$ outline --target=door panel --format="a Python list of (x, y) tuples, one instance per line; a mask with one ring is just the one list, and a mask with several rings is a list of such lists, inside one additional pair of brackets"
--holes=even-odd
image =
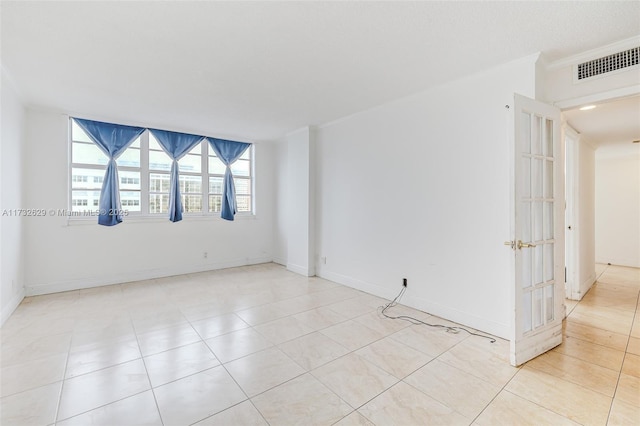
[(514, 174), (513, 185), (514, 197), (513, 240), (508, 242), (514, 253), (513, 304), (511, 347), (511, 364), (519, 365), (562, 343), (562, 314), (564, 287), (564, 239), (556, 230), (563, 230), (564, 210), (562, 145), (560, 135), (560, 111), (553, 107), (516, 94), (514, 105)]

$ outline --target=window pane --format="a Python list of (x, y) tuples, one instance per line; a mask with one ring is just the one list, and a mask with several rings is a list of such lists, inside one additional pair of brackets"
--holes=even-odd
[(105, 165), (108, 163), (108, 159), (106, 155), (99, 149), (97, 145), (93, 144), (79, 143), (74, 142), (72, 145), (72, 163), (79, 163), (99, 165)]
[(249, 179), (235, 178), (234, 179), (235, 188), (237, 196), (238, 195), (249, 195), (251, 192), (251, 182)]
[(168, 212), (169, 196), (168, 194), (150, 194), (149, 199), (149, 213), (164, 213)]
[(93, 143), (93, 142), (82, 128), (77, 124), (75, 120), (71, 120), (72, 124), (72, 140), (75, 141), (89, 142)]
[(544, 161), (544, 192), (543, 196), (546, 198), (553, 198), (554, 194), (553, 187), (553, 172), (554, 172), (553, 168), (554, 162), (550, 161)]
[(532, 248), (522, 250), (528, 250), (533, 251), (533, 284), (536, 285), (543, 283), (543, 246), (544, 245), (540, 244)]
[(543, 202), (534, 202), (532, 211), (533, 215), (533, 241), (541, 241), (543, 238)]
[(545, 119), (545, 140), (546, 142), (544, 155), (549, 157), (553, 157), (554, 153), (553, 146), (554, 148), (553, 133), (553, 120)]
[(532, 149), (531, 154), (542, 154), (542, 118), (539, 116), (534, 116), (533, 126), (531, 130), (532, 135), (532, 139), (531, 141), (532, 145)]
[(531, 166), (532, 166), (531, 173), (531, 182), (532, 188), (531, 193), (531, 197), (537, 198), (541, 198), (543, 195), (543, 164), (542, 160), (538, 159), (533, 159)]
[(104, 175), (105, 171), (101, 169), (94, 169), (72, 168), (72, 177), (71, 179), (72, 189), (101, 189)]
[(180, 189), (181, 193), (202, 193), (202, 181), (200, 176), (190, 176), (179, 176), (180, 185)]
[(546, 321), (548, 322), (553, 321), (554, 317), (554, 284), (545, 287), (546, 301)]
[(544, 300), (544, 288), (540, 288), (535, 290), (534, 289), (533, 312), (533, 324), (534, 328), (540, 327), (543, 323), (544, 317), (543, 313), (544, 305), (543, 306)]
[(121, 205), (122, 209), (131, 212), (137, 212), (141, 211), (140, 202), (140, 195), (141, 195), (139, 191), (120, 191)]
[(239, 160), (237, 161), (231, 165), (231, 170), (233, 175), (236, 176), (250, 176), (250, 162), (245, 160)]
[(170, 178), (168, 174), (150, 173), (150, 192), (164, 192), (168, 193), (170, 188)]
[(182, 199), (184, 211), (185, 213), (202, 212), (202, 195), (182, 195)]
[(116, 162), (118, 166), (133, 167), (140, 167), (140, 149), (129, 147), (117, 158)]
[(522, 153), (531, 153), (531, 115), (525, 112), (522, 112), (521, 119), (522, 131), (521, 135), (522, 139)]
[(240, 158), (241, 159), (250, 160), (251, 148), (250, 146), (249, 148), (247, 148)]
[(138, 150), (141, 146), (141, 138), (140, 136), (134, 140), (131, 144), (132, 145), (129, 145), (128, 149), (133, 148), (138, 148)]
[(531, 198), (531, 159), (528, 157), (522, 157), (522, 198)]
[(76, 191), (72, 191), (71, 210), (74, 211), (80, 211), (97, 210), (99, 205), (100, 191)]
[(545, 282), (552, 281), (554, 278), (554, 246), (553, 242), (548, 244), (544, 244), (543, 248), (544, 256), (544, 278)]
[(236, 196), (237, 204), (237, 211), (240, 212), (250, 212), (251, 210), (251, 196), (246, 196), (238, 195), (240, 196)]
[(527, 288), (531, 287), (533, 283), (532, 278), (532, 266), (533, 258), (532, 251), (528, 249), (524, 249), (521, 251), (522, 267), (522, 288)]
[(209, 195), (209, 212), (219, 212), (221, 211), (221, 207), (222, 197), (221, 195)]
[(162, 151), (162, 148), (153, 134), (154, 133), (149, 132), (149, 149), (151, 150), (155, 150)]
[(522, 202), (521, 205), (521, 211), (520, 211), (522, 227), (521, 226), (522, 232), (522, 240), (526, 242), (532, 241), (531, 213), (532, 207), (532, 203), (528, 202)]
[(209, 180), (209, 192), (213, 194), (222, 194), (223, 188), (223, 180), (225, 180), (221, 177), (210, 177)]
[(522, 314), (523, 322), (522, 324), (524, 333), (532, 330), (532, 309), (531, 292), (528, 291), (523, 293), (523, 297)]
[(209, 156), (209, 163), (208, 170), (210, 174), (215, 174), (224, 175), (226, 168), (226, 166), (222, 163), (218, 157), (215, 157)]
[[(196, 155), (188, 154), (180, 159), (178, 163), (179, 163), (179, 170), (181, 171), (199, 173), (201, 172), (201, 155)], [(199, 148), (199, 146), (195, 148)]]
[(554, 238), (554, 229), (553, 216), (554, 202), (544, 202), (543, 223), (544, 228), (543, 233), (543, 238), (548, 240)]
[(156, 170), (164, 170), (168, 171), (171, 169), (171, 165), (172, 161), (166, 153), (159, 151), (149, 151), (149, 169)]
[(140, 172), (124, 171), (119, 171), (119, 180), (120, 178), (119, 186), (120, 190), (140, 190)]

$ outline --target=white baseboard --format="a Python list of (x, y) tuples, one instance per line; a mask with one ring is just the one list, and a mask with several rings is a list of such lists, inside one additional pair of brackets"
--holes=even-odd
[(299, 265), (288, 263), (287, 262), (286, 267), (289, 271), (290, 271), (301, 275), (310, 277), (311, 276), (315, 276), (315, 272), (312, 267), (306, 267)]
[(1, 311), (0, 326), (4, 324), (6, 321), (13, 313), (23, 300), (25, 296), (25, 291), (23, 287), (9, 302), (5, 304), (1, 307)]
[(347, 276), (333, 272), (323, 270), (319, 270), (319, 276), (324, 279), (338, 283), (364, 292), (370, 294), (389, 300), (392, 300), (398, 293), (394, 292), (382, 287), (360, 280)]
[(159, 268), (130, 272), (112, 274), (106, 277), (102, 276), (86, 277), (56, 282), (26, 285), (26, 295), (30, 296), (48, 294), (103, 286), (173, 276), (243, 266), (268, 263), (273, 260), (268, 257), (260, 257), (258, 258), (247, 258), (218, 262), (180, 267)]
[(287, 265), (287, 261), (285, 258), (275, 257), (272, 259), (272, 263), (273, 262), (286, 267)]
[[(400, 304), (402, 304), (456, 323), (508, 340), (510, 333), (510, 325), (499, 323), (472, 315), (466, 312), (458, 310), (452, 307), (446, 306), (417, 297), (405, 294)], [(319, 270), (319, 277), (389, 300), (391, 300), (396, 296), (399, 291), (391, 290), (347, 276), (328, 271)]]
[(584, 280), (579, 284), (580, 293), (576, 295), (574, 293), (574, 299), (572, 300), (581, 300), (584, 296), (589, 290), (596, 281), (596, 277), (595, 273), (591, 274)]
[(636, 259), (629, 259), (609, 258), (603, 259), (598, 257), (594, 263), (606, 264), (618, 266), (632, 267), (636, 268), (640, 268), (640, 260)]

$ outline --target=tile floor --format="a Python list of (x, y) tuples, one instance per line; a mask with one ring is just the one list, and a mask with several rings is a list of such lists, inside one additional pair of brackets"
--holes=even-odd
[[(640, 425), (640, 317), (636, 316), (640, 286), (640, 269), (598, 265), (598, 282), (580, 303), (568, 302), (564, 344), (518, 369), (508, 365), (508, 342), (500, 340), (493, 344), (482, 338), (381, 318), (375, 311), (385, 300), (321, 279), (300, 277), (275, 264), (261, 265), (26, 298), (1, 330), (1, 425), (8, 425), (269, 425), (533, 425)], [(399, 305), (394, 310), (435, 322), (441, 320)]]

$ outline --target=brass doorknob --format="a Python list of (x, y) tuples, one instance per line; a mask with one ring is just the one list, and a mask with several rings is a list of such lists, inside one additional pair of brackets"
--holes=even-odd
[(525, 248), (529, 248), (536, 247), (536, 244), (532, 243), (524, 243), (520, 240), (518, 240), (517, 247), (519, 249)]

